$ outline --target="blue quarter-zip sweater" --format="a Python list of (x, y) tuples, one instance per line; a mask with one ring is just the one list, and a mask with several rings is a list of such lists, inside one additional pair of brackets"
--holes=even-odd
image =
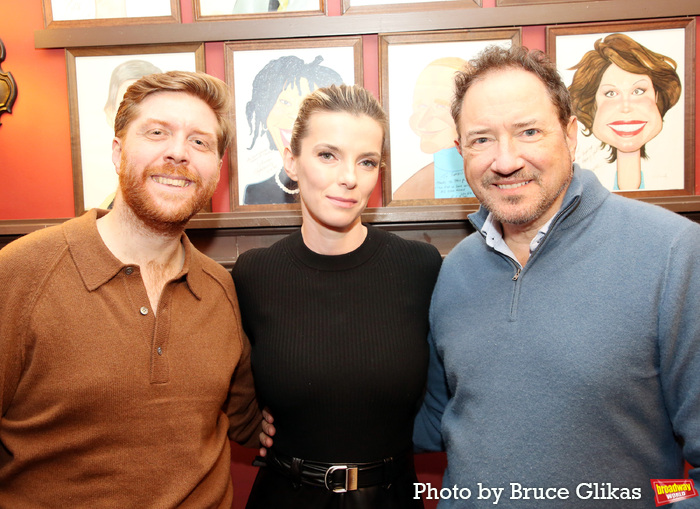
[[(448, 463), (441, 491), (423, 494), (441, 497), (440, 508), (502, 507), (513, 508), (655, 508), (651, 479), (675, 479), (683, 476), (683, 460), (700, 467), (700, 226), (662, 208), (614, 195), (603, 188), (593, 173), (576, 167), (563, 204), (548, 232), (516, 279), (517, 263), (487, 246), (480, 232), (488, 212), (483, 209), (469, 217), (477, 231), (464, 240), (446, 257), (434, 293), (431, 308), (431, 361), (426, 399), (416, 422), (414, 438), (418, 449), (447, 451)], [(674, 508), (700, 507), (700, 497), (674, 504)], [(693, 468), (690, 475), (698, 482), (700, 468)]]

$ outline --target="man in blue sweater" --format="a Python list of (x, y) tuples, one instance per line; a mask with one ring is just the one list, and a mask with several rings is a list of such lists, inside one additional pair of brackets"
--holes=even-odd
[[(592, 173), (574, 165), (577, 129), (566, 88), (545, 55), (522, 48), (489, 48), (466, 70), (457, 74), (452, 114), (458, 129), (457, 145), (463, 157), (466, 179), (482, 205), (469, 219), (477, 231), (455, 247), (444, 262), (431, 305), (431, 363), (426, 398), (416, 422), (415, 443), (422, 450), (447, 450), (448, 465), (441, 488), (418, 484), (415, 493), (429, 499), (440, 498), (440, 508), (498, 507), (518, 508), (653, 508), (659, 491), (652, 488), (652, 479), (683, 479), (685, 459), (691, 464), (690, 477), (698, 481), (700, 474), (700, 400), (700, 226), (664, 209), (610, 194)], [(668, 489), (676, 500), (690, 494), (687, 483), (677, 483)], [(674, 508), (700, 507), (700, 496), (679, 502)]]

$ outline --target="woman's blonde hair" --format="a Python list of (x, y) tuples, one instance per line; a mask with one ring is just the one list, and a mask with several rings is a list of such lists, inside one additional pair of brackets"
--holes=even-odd
[(301, 142), (308, 133), (310, 117), (314, 114), (320, 112), (342, 112), (357, 116), (365, 115), (376, 121), (382, 127), (382, 164), (386, 150), (386, 143), (388, 127), (387, 115), (375, 97), (366, 89), (357, 85), (332, 85), (328, 87), (319, 88), (304, 98), (294, 123), (290, 146), (293, 155), (299, 156), (301, 152)]

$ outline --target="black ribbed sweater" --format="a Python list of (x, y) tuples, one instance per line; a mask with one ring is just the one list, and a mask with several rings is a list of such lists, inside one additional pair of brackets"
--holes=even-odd
[(270, 407), (277, 430), (273, 447), (281, 453), (303, 459), (331, 462), (364, 462), (377, 460), (411, 450), (413, 421), (425, 385), (428, 355), (428, 313), (431, 295), (441, 262), (437, 248), (425, 243), (406, 240), (368, 225), (368, 235), (363, 244), (353, 252), (337, 256), (320, 255), (306, 248), (299, 230), (268, 248), (251, 250), (241, 255), (233, 271), (244, 327), (252, 345), (252, 363), (257, 394), (261, 405)]

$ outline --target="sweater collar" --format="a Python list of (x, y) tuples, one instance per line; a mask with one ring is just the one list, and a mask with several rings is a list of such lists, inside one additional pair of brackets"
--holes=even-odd
[(374, 255), (381, 246), (386, 235), (383, 231), (373, 227), (367, 224), (367, 236), (361, 245), (356, 249), (348, 253), (340, 255), (323, 255), (315, 252), (308, 248), (305, 244), (300, 230), (292, 234), (288, 238), (288, 244), (291, 255), (305, 265), (318, 270), (327, 271), (336, 271), (352, 269), (363, 264), (373, 257)]
[[(97, 229), (96, 220), (106, 214), (106, 210), (92, 209), (79, 217), (63, 224), (63, 232), (71, 255), (84, 284), (89, 291), (93, 291), (109, 281), (122, 270), (131, 265), (122, 262), (113, 255), (102, 240)], [(203, 279), (201, 258), (193, 255), (194, 248), (183, 232), (181, 239), (185, 252), (185, 260), (181, 271), (175, 279), (186, 277), (189, 289), (197, 299), (201, 299)]]
[[(592, 171), (583, 169), (577, 164), (573, 164), (574, 172), (571, 183), (567, 189), (561, 208), (553, 218), (550, 224), (550, 231), (562, 223), (561, 228), (567, 228), (576, 224), (597, 209), (610, 194), (608, 190), (604, 188)], [(469, 215), (469, 220), (477, 231), (481, 231), (489, 212), (481, 205), (477, 212)]]

